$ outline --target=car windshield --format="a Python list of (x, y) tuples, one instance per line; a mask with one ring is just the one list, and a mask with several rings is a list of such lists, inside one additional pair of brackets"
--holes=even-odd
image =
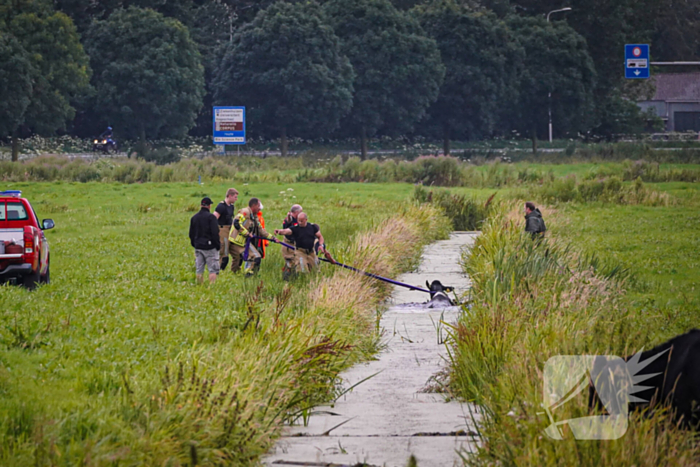
[(6, 220), (5, 206), (5, 202), (0, 202), (0, 221), (2, 221)]

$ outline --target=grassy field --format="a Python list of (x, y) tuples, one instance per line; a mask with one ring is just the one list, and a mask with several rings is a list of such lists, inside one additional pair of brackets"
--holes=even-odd
[[(564, 222), (555, 225), (553, 233), (575, 243), (588, 251), (594, 251), (603, 256), (618, 261), (634, 273), (629, 289), (629, 298), (664, 307), (700, 307), (700, 190), (691, 184), (669, 183), (659, 187), (681, 200), (678, 204), (661, 209), (641, 206), (571, 205), (558, 212)], [(685, 326), (694, 324), (686, 321)]]
[[(226, 462), (237, 465), (251, 463), (267, 449), (282, 423), (303, 417), (312, 405), (333, 396), (340, 368), (371, 355), (377, 347), (376, 314), (388, 289), (361, 281), (358, 276), (326, 266), (316, 280), (300, 279), (287, 291), (281, 279), (282, 258), (277, 246), (271, 245), (258, 278), (249, 280), (224, 272), (214, 286), (195, 286), (192, 249), (187, 238), (188, 222), (205, 194), (220, 200), (228, 185), (168, 184), (123, 185), (119, 184), (15, 183), (6, 188), (21, 189), (32, 202), (41, 218), (54, 218), (57, 228), (47, 233), (51, 246), (51, 284), (32, 292), (9, 286), (0, 288), (0, 433), (0, 465), (187, 465)], [(266, 220), (273, 229), (294, 202), (301, 202), (313, 222), (320, 223), (329, 248), (337, 257), (391, 275), (412, 267), (422, 244), (447, 233), (447, 222), (438, 224), (431, 235), (418, 237), (416, 231), (432, 210), (417, 211), (405, 202), (412, 186), (384, 185), (255, 184), (238, 186), (242, 200), (254, 195), (262, 199)], [(393, 234), (409, 243), (396, 243)], [(370, 238), (382, 243), (372, 247)]]
[[(47, 160), (10, 167), (3, 189), (22, 189), (41, 218), (54, 218), (57, 228), (47, 233), (52, 249), (52, 283), (33, 292), (14, 287), (0, 287), (0, 465), (252, 465), (271, 444), (283, 424), (308, 418), (310, 407), (337, 394), (338, 373), (352, 363), (371, 357), (378, 350), (377, 313), (389, 289), (327, 266), (314, 279), (300, 278), (287, 289), (281, 278), (282, 257), (277, 246), (271, 245), (258, 278), (248, 281), (225, 272), (214, 285), (195, 286), (193, 252), (187, 237), (188, 223), (203, 195), (220, 201), (237, 166), (217, 160), (190, 160), (168, 167), (129, 161), (125, 167)], [(694, 178), (700, 171), (698, 165), (643, 166), (644, 186), (635, 181), (638, 166), (628, 163), (458, 165), (453, 161), (423, 159), (413, 165), (351, 161), (329, 168), (309, 168), (300, 160), (260, 160), (257, 167), (234, 176), (242, 204), (253, 195), (262, 199), (267, 227), (277, 227), (291, 204), (300, 203), (321, 228), (330, 251), (338, 258), (390, 276), (414, 267), (422, 245), (444, 236), (450, 227), (445, 212), (464, 225), (480, 224), (483, 215), (490, 215), (475, 253), (464, 262), (474, 281), (474, 306), (455, 329), (452, 387), (456, 396), (481, 403), (485, 414), (482, 449), (468, 463), (519, 465), (592, 465), (596, 464), (685, 465), (700, 462), (694, 438), (658, 417), (643, 420), (619, 443), (581, 446), (571, 442), (554, 443), (540, 436), (548, 422), (537, 414), (541, 400), (541, 367), (551, 354), (592, 352), (620, 354), (655, 344), (700, 323), (700, 191), (697, 183), (655, 180)], [(545, 256), (522, 234), (522, 212), (510, 212), (514, 197), (541, 202), (540, 195), (551, 201), (545, 214), (553, 245)], [(418, 190), (412, 183), (357, 183), (353, 180), (393, 180), (397, 178), (451, 185), (452, 196), (433, 186)], [(141, 180), (182, 178), (190, 182), (133, 183)], [(341, 183), (303, 183), (298, 180), (330, 177)], [(64, 181), (48, 182), (19, 181), (42, 177)], [(484, 210), (484, 202), (496, 192), (493, 207)], [(104, 180), (80, 184), (66, 180)], [(202, 173), (203, 185), (193, 182)], [(416, 200), (432, 202), (418, 207)]]
[[(666, 410), (632, 415), (627, 433), (617, 441), (576, 441), (569, 431), (562, 442), (551, 440), (542, 432), (551, 422), (542, 410), (544, 362), (555, 355), (627, 355), (659, 344), (700, 325), (700, 186), (684, 183), (649, 184), (649, 188), (669, 194), (671, 203), (665, 206), (606, 202), (559, 202), (543, 210), (550, 230), (545, 244), (538, 246), (523, 232), (522, 205), (505, 202), (501, 213), (491, 217), (471, 254), (465, 256), (463, 265), (474, 281), (472, 310), (464, 314), (454, 332), (452, 388), (459, 397), (479, 403), (483, 409), (482, 442), (476, 455), (466, 457), (468, 463), (478, 465), (625, 465), (646, 466), (669, 465), (699, 465), (700, 453), (696, 433), (677, 428)], [(588, 416), (587, 392), (554, 411), (556, 421)]]

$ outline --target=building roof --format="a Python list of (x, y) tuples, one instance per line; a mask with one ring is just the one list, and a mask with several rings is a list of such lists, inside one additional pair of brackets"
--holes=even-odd
[(700, 102), (700, 72), (694, 72), (690, 73), (676, 73), (658, 74), (653, 77), (656, 85), (656, 93), (653, 100), (669, 102)]

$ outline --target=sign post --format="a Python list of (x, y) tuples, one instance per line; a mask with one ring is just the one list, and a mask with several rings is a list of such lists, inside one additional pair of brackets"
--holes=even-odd
[(215, 145), (221, 145), (225, 153), (225, 145), (242, 145), (246, 144), (246, 134), (245, 107), (213, 107), (213, 141)]
[(627, 44), (625, 47), (625, 77), (628, 79), (650, 79), (650, 48), (648, 44)]

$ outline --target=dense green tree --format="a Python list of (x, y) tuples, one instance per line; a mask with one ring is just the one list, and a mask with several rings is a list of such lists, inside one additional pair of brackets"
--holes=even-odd
[(397, 9), (402, 10), (409, 10), (416, 7), (429, 3), (429, 0), (391, 0), (391, 2)]
[(515, 7), (507, 0), (476, 0), (480, 5), (494, 12), (498, 17), (503, 18), (515, 12)]
[(696, 0), (665, 0), (657, 16), (652, 40), (653, 54), (655, 58), (665, 61), (700, 61), (700, 3)]
[[(49, 0), (0, 0), (0, 31), (14, 38), (20, 47), (18, 60), (28, 59), (31, 70), (31, 94), (22, 118), (16, 120), (13, 130), (13, 160), (17, 159), (17, 139), (20, 129), (48, 135), (65, 128), (66, 122), (74, 118), (75, 110), (71, 102), (77, 96), (87, 92), (89, 85), (89, 75), (88, 60), (82, 47), (75, 27), (70, 18), (62, 13), (54, 11)], [(2, 67), (19, 65), (16, 59), (9, 62), (2, 61)], [(25, 80), (26, 76), (17, 78), (20, 82)], [(15, 85), (27, 90), (22, 83)], [(21, 53), (22, 48), (27, 55)]]
[[(74, 0), (54, 0), (57, 9), (64, 12), (72, 18), (81, 32), (86, 31), (94, 20), (105, 20), (115, 11), (132, 7), (152, 9), (166, 16), (173, 17), (182, 21), (188, 18), (192, 9), (202, 2), (195, 0), (102, 0), (96, 1)], [(221, 3), (216, 0), (211, 0), (205, 3)]]
[(588, 131), (593, 124), (592, 118), (594, 109), (593, 93), (595, 86), (596, 74), (594, 64), (587, 50), (585, 39), (563, 22), (549, 23), (543, 18), (516, 18), (508, 22), (525, 51), (525, 59), (520, 79), (520, 89), (518, 103), (510, 113), (509, 120), (514, 127), (531, 136), (535, 153), (538, 134), (543, 135), (547, 133), (548, 121), (548, 110), (551, 104), (555, 132), (559, 135)]
[(216, 70), (222, 57), (225, 47), (231, 40), (236, 26), (229, 6), (219, 1), (206, 1), (191, 10), (184, 24), (189, 28), (191, 36), (197, 44), (201, 55), (204, 72), (206, 93), (194, 127), (190, 133), (197, 136), (211, 136), (213, 94), (212, 81)]
[[(434, 2), (434, 0), (391, 0), (391, 2), (397, 9), (402, 10), (410, 10), (417, 7), (424, 6), (428, 5)], [(482, 1), (478, 0), (454, 0), (458, 5), (472, 9), (482, 7), (486, 7), (490, 9), (490, 7), (486, 6)], [(503, 1), (507, 2), (507, 0), (494, 0), (497, 1)]]
[(352, 103), (352, 84), (354, 76), (349, 60), (341, 52), (340, 42), (330, 26), (325, 23), (316, 3), (292, 4), (279, 2), (257, 14), (253, 22), (246, 25), (235, 35), (225, 54), (214, 80), (215, 100), (220, 105), (245, 105), (250, 122), (256, 127), (257, 133), (268, 136), (277, 135), (281, 136), (283, 156), (287, 154), (287, 139), (289, 135), (304, 137), (323, 136), (335, 130), (341, 118), (350, 110)]
[[(682, 2), (685, 0), (511, 0), (515, 12), (524, 16), (545, 18), (549, 12), (569, 6), (573, 11), (551, 15), (551, 22), (565, 21), (585, 39), (589, 53), (593, 59), (598, 76), (595, 92), (596, 109), (593, 115), (596, 122), (593, 130), (597, 135), (610, 136), (622, 128), (636, 127), (641, 115), (627, 98), (623, 88), (625, 82), (623, 60), (623, 52), (625, 43), (648, 43), (651, 39), (656, 26), (662, 18), (669, 18), (668, 10), (673, 2)], [(676, 24), (669, 22), (663, 27), (664, 31), (678, 29)], [(656, 49), (652, 46), (652, 54), (656, 57)], [(628, 122), (619, 119), (622, 118), (629, 118)], [(486, 0), (492, 2), (502, 0)]]
[(0, 68), (0, 137), (5, 137), (12, 134), (24, 120), (25, 113), (31, 101), (32, 93), (32, 81), (36, 71), (28, 53), (14, 37), (9, 34), (0, 31)]
[[(623, 77), (622, 48), (626, 42), (651, 43), (653, 60), (700, 60), (700, 3), (693, 0), (451, 0), (458, 13), (442, 17), (440, 21), (419, 19), (437, 42), (448, 71), (439, 101), (430, 107), (434, 80), (440, 75), (439, 64), (423, 37), (426, 33), (400, 10), (435, 10), (444, 0), (317, 0), (341, 40), (343, 54), (348, 55), (357, 72), (354, 110), (340, 125), (345, 135), (380, 134), (406, 134), (413, 127), (423, 134), (445, 134), (445, 125), (452, 138), (488, 137), (501, 108), (510, 109), (512, 126), (521, 123), (497, 91), (504, 90), (497, 74), (478, 74), (477, 69), (497, 71), (517, 41), (500, 42), (507, 31), (482, 10), (491, 9), (501, 20), (513, 15), (543, 20), (550, 11), (570, 6), (573, 10), (551, 16), (552, 24), (567, 23), (584, 38), (598, 76), (592, 100), (596, 109), (586, 112), (584, 124), (575, 126), (606, 137), (638, 131), (646, 121), (634, 101), (649, 89), (644, 83), (627, 81)], [(110, 119), (123, 131), (125, 126), (114, 119), (115, 99), (108, 103), (101, 94), (93, 98), (85, 82), (89, 72), (72, 23), (53, 9), (67, 13), (81, 32), (88, 30), (94, 21), (104, 24), (113, 13), (132, 7), (152, 9), (185, 25), (199, 50), (204, 68), (205, 93), (196, 120), (196, 134), (210, 134), (214, 74), (234, 34), (277, 0), (0, 0), (1, 26), (9, 38), (3, 38), (0, 52), (11, 58), (2, 61), (0, 73), (5, 76), (0, 95), (9, 96), (0, 102), (0, 128), (3, 132), (52, 134), (72, 121), (76, 106), (79, 113), (72, 130), (88, 134)], [(92, 63), (104, 73), (109, 54), (122, 46), (107, 45), (93, 52)], [(174, 127), (169, 122), (154, 133), (179, 133), (192, 122), (181, 125), (176, 111)], [(573, 131), (566, 115), (559, 116), (554, 108), (556, 133)], [(522, 74), (509, 72), (509, 84), (515, 84)], [(691, 71), (687, 68), (662, 68), (654, 72)], [(279, 129), (264, 127), (259, 134), (279, 134)], [(540, 136), (546, 134), (546, 125), (537, 124)], [(416, 122), (427, 106), (429, 117)], [(283, 0), (290, 5), (308, 0)], [(158, 109), (161, 117), (172, 110)], [(139, 132), (129, 128), (124, 136)], [(30, 88), (31, 98), (22, 93)], [(7, 128), (19, 122), (12, 131)]]
[(97, 91), (96, 104), (120, 134), (129, 137), (139, 136), (141, 151), (146, 137), (183, 137), (193, 125), (204, 94), (204, 80), (200, 54), (186, 27), (180, 22), (149, 9), (132, 8), (115, 11), (107, 20), (94, 22), (87, 35), (86, 44), (94, 71), (94, 84)]
[(517, 98), (517, 82), (523, 59), (524, 51), (513, 37), (504, 22), (488, 11), (471, 9), (452, 0), (439, 0), (427, 6), (417, 8), (414, 12), (426, 32), (437, 42), (446, 71), (445, 78), (438, 99), (429, 109), (429, 121), (438, 125), (442, 134), (444, 153), (449, 154), (451, 137), (471, 139), (489, 136), (495, 128), (500, 111)]
[(436, 100), (445, 72), (437, 45), (433, 39), (426, 37), (417, 20), (398, 10), (387, 0), (331, 0), (324, 4), (324, 9), (331, 23), (342, 42), (342, 50), (349, 58), (356, 72), (354, 101), (352, 111), (341, 126), (360, 137), (363, 159), (367, 151), (367, 138), (380, 131), (390, 134), (402, 134), (412, 129), (416, 123), (422, 119), (429, 105)]
[(622, 90), (612, 90), (613, 94), (609, 95), (606, 99), (598, 102), (597, 114), (606, 116), (605, 122), (599, 122), (597, 127), (593, 128), (592, 132), (596, 137), (611, 138), (615, 135), (620, 135), (639, 134), (646, 130), (649, 120), (654, 120), (651, 116), (641, 111), (636, 100), (628, 98)]
[(569, 5), (574, 9), (565, 15), (569, 24), (586, 39), (588, 50), (594, 61), (598, 77), (594, 98), (596, 105), (594, 134), (609, 136), (619, 131), (627, 132), (631, 128), (637, 125), (641, 115), (634, 103), (627, 100), (623, 92), (623, 87), (626, 81), (624, 77), (624, 44), (629, 43), (644, 43), (649, 41), (660, 0), (573, 0)]
[[(212, 97), (210, 89), (211, 79), (220, 54), (221, 45), (229, 41), (235, 28), (241, 23), (235, 10), (235, 0), (106, 0), (87, 2), (83, 0), (55, 0), (56, 7), (72, 17), (80, 31), (86, 31), (92, 22), (107, 19), (114, 11), (132, 6), (152, 9), (166, 16), (177, 19), (189, 29), (192, 39), (197, 43), (205, 70), (205, 86), (207, 91), (204, 98), (204, 105), (200, 108), (193, 133), (199, 135), (207, 135), (211, 133), (211, 111)], [(74, 131), (83, 135), (92, 134), (107, 123), (94, 104), (94, 100), (84, 99), (79, 105)]]
[[(259, 12), (268, 8), (272, 5), (280, 0), (221, 0), (230, 10), (237, 23), (240, 25), (250, 22), (256, 17)], [(286, 3), (298, 3), (304, 0), (281, 0)]]

